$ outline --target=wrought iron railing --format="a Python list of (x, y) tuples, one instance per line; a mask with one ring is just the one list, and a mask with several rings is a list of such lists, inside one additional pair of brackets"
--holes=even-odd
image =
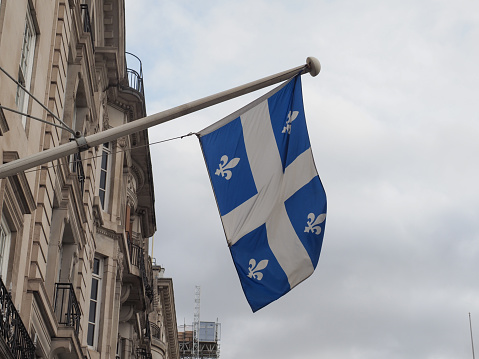
[(81, 192), (83, 195), (84, 188), (85, 176), (81, 155), (79, 152), (73, 154), (72, 166), (71, 168), (73, 173), (76, 173), (77, 175), (78, 180), (80, 184)]
[(140, 272), (141, 272), (146, 294), (152, 303), (154, 296), (152, 281), (152, 277), (147, 275), (147, 274), (144, 257), (143, 253), (143, 249), (140, 258)]
[(137, 267), (140, 267), (140, 263), (143, 251), (141, 247), (135, 244), (133, 244), (129, 238), (129, 233), (127, 233), (128, 246), (129, 246), (131, 264)]
[(35, 346), (29, 335), (27, 330), (24, 325), (23, 322), (12, 301), (11, 296), (0, 277), (0, 336), (4, 341), (6, 345), (15, 359), (35, 359)]
[(153, 285), (153, 279), (151, 275), (151, 269), (149, 272), (150, 276), (148, 276), (147, 267), (146, 269), (144, 251), (141, 247), (137, 245), (132, 243), (130, 239), (129, 232), (127, 232), (127, 240), (130, 253), (130, 258), (131, 264), (135, 266), (139, 269), (143, 282), (145, 288), (145, 292), (147, 296), (150, 300), (150, 302), (153, 301), (154, 296)]
[(81, 316), (80, 307), (73, 289), (73, 285), (70, 283), (56, 283), (55, 286), (56, 290), (55, 291), (54, 310), (59, 324), (67, 326), (73, 327), (78, 336), (79, 331), (79, 327), (80, 321)]
[(136, 354), (137, 352), (137, 357), (140, 359), (152, 359), (152, 354), (148, 352), (148, 350), (144, 348), (137, 348)]
[(90, 34), (91, 42), (93, 51), (95, 49), (94, 44), (94, 37), (93, 30), (91, 24), (89, 11), (88, 4), (80, 4), (81, 14), (82, 12), (83, 24), (83, 31)]
[[(143, 80), (142, 63), (140, 59), (135, 55), (126, 51), (126, 69), (128, 80), (129, 87), (139, 92), (144, 98), (144, 87)], [(129, 60), (135, 59), (136, 65), (136, 69), (133, 69), (132, 64), (133, 61), (127, 61)]]
[(150, 341), (151, 341), (151, 332), (150, 323), (148, 317), (146, 318), (145, 329), (145, 338)]
[(159, 327), (155, 324), (150, 322), (150, 328), (151, 336), (154, 338), (161, 340), (161, 331), (160, 327)]

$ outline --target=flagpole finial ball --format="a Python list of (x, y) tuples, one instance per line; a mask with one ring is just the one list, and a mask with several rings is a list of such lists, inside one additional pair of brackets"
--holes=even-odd
[(310, 71), (309, 71), (311, 76), (314, 77), (318, 75), (321, 69), (321, 65), (318, 59), (314, 57), (309, 57), (306, 59), (306, 63)]

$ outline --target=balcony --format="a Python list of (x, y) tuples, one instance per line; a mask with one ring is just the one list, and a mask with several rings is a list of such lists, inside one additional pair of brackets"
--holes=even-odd
[(132, 243), (130, 239), (129, 233), (127, 231), (127, 239), (130, 255), (131, 264), (137, 267), (140, 267), (140, 263), (142, 255), (143, 249), (139, 246), (135, 244)]
[(126, 69), (128, 80), (128, 84), (130, 88), (135, 90), (140, 93), (144, 100), (144, 89), (143, 80), (142, 63), (140, 59), (135, 55), (126, 51)]
[(90, 19), (89, 9), (87, 4), (80, 4), (81, 13), (83, 24), (83, 32), (91, 34), (90, 35), (91, 43), (93, 51), (95, 50), (94, 43), (94, 38), (93, 31)]
[(145, 323), (144, 335), (145, 339), (146, 339), (151, 342), (151, 328), (150, 323), (147, 317)]
[(151, 337), (156, 339), (161, 340), (161, 329), (155, 324), (150, 322), (150, 329)]
[(137, 352), (137, 357), (140, 359), (152, 359), (152, 354), (147, 351), (147, 349), (141, 348), (137, 348), (136, 354)]
[(127, 239), (130, 255), (131, 264), (139, 269), (140, 275), (142, 279), (145, 290), (145, 293), (152, 303), (154, 295), (153, 288), (153, 281), (151, 267), (151, 263), (149, 263), (148, 270), (145, 262), (145, 258), (144, 251), (141, 247), (137, 245), (132, 243), (130, 239), (129, 233), (127, 231)]
[(81, 194), (83, 195), (84, 188), (85, 176), (83, 165), (80, 153), (75, 153), (71, 156), (73, 157), (71, 166), (71, 171), (72, 173), (76, 173), (78, 180), (80, 184)]
[(79, 331), (79, 327), (80, 321), (81, 316), (80, 307), (73, 289), (73, 285), (70, 283), (56, 283), (55, 288), (54, 311), (59, 324), (65, 326), (72, 327), (78, 336)]
[(4, 343), (12, 355), (13, 358), (18, 359), (35, 359), (35, 347), (22, 321), (20, 316), (13, 303), (10, 295), (0, 277), (0, 335), (4, 342)]

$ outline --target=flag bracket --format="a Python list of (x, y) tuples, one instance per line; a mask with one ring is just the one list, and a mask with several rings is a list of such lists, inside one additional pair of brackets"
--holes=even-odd
[(83, 136), (78, 136), (80, 137), (75, 136), (74, 140), (75, 140), (78, 146), (78, 151), (81, 152), (88, 150), (90, 147), (85, 137)]

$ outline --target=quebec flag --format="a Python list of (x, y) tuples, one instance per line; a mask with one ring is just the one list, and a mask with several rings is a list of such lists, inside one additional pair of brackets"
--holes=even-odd
[(240, 110), (199, 132), (198, 135), (209, 174), (229, 247), (246, 298), (254, 312), (279, 298), (312, 274), (318, 263), (323, 239), (326, 215), (326, 195), (314, 163), (305, 120), (300, 74), (269, 93)]

